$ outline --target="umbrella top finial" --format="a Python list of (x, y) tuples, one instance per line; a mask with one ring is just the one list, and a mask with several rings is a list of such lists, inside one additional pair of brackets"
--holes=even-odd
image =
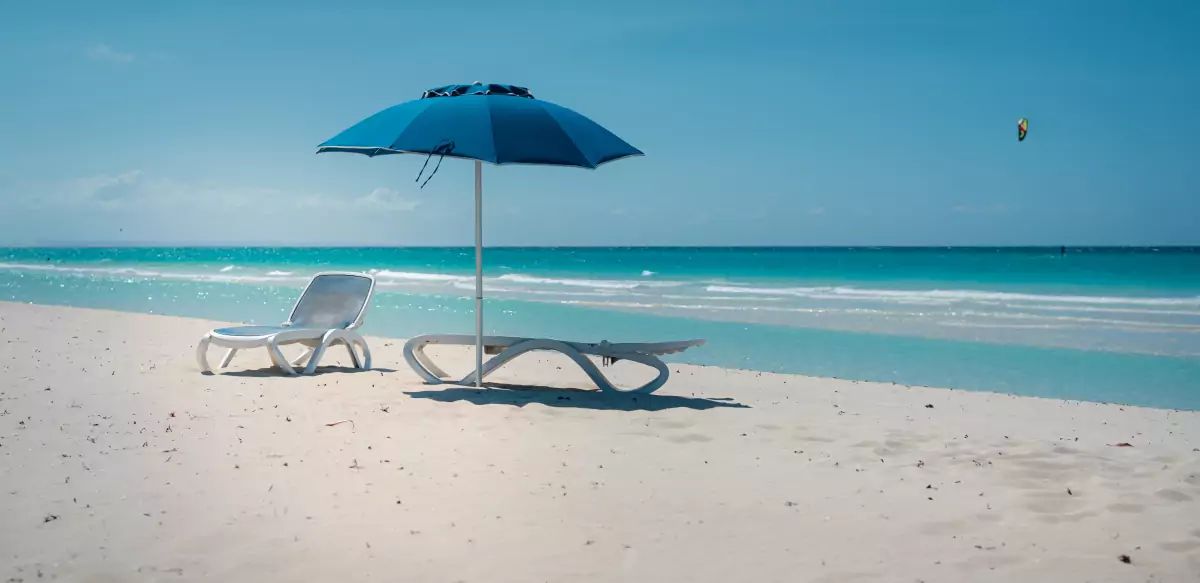
[(534, 97), (527, 88), (514, 85), (489, 83), (482, 83), (478, 81), (471, 84), (452, 84), (423, 91), (422, 98), (454, 97), (466, 95), (507, 95), (532, 99)]

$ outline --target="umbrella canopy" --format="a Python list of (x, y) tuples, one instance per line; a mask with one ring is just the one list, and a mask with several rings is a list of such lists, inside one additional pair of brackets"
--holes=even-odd
[(393, 106), (365, 119), (318, 146), (318, 152), (353, 152), (371, 156), (402, 153), (420, 153), (485, 161), (495, 164), (542, 164), (594, 168), (606, 162), (633, 155), (642, 155), (641, 151), (589, 119), (567, 108), (534, 98), (526, 88), (509, 85), (476, 83), (469, 85), (450, 85), (425, 91), (422, 98)]
[(475, 83), (467, 85), (449, 85), (425, 91), (420, 99), (402, 103), (374, 114), (319, 145), (317, 152), (347, 152), (375, 156), (389, 154), (414, 153), (432, 156), (449, 157), (475, 160), (476, 340), (476, 360), (475, 385), (481, 387), (483, 350), (482, 333), (482, 161), (497, 164), (540, 164), (593, 168), (610, 161), (643, 153), (591, 120), (569, 109), (534, 98), (528, 89), (512, 85)]

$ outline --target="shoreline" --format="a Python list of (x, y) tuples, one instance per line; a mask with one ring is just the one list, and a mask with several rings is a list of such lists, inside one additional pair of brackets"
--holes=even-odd
[[(579, 389), (584, 377), (563, 362), (539, 355), (516, 361), (494, 379), (507, 387), (486, 389), (423, 385), (403, 363), (396, 340), (369, 337), (377, 369), (353, 373), (343, 351), (333, 350), (317, 375), (289, 379), (266, 367), (266, 354), (244, 352), (225, 375), (200, 375), (193, 360), (195, 342), (215, 321), (100, 310), (4, 303), (0, 307), (0, 512), (9, 519), (0, 533), (0, 575), (9, 578), (225, 580), (395, 577), (411, 580), (583, 580), (936, 581), (1183, 580), (1200, 572), (1200, 413), (671, 364), (671, 380), (654, 395), (611, 395)], [(608, 370), (617, 381), (641, 373), (618, 365)], [(466, 351), (450, 361), (470, 368)]]
[[(1035, 347), (986, 342), (966, 343), (952, 340), (838, 330), (802, 329), (764, 324), (743, 325), (735, 322), (651, 315), (622, 310), (612, 311), (607, 319), (595, 319), (607, 312), (598, 308), (570, 306), (553, 315), (567, 322), (572, 309), (588, 312), (590, 325), (610, 328), (614, 318), (624, 319), (626, 326), (648, 320), (673, 322), (675, 330), (661, 335), (665, 337), (703, 337), (711, 340), (707, 346), (665, 359), (669, 364), (818, 379), (947, 390), (1182, 411), (1200, 411), (1200, 392), (1188, 392), (1186, 385), (1200, 389), (1190, 371), (1200, 374), (1200, 360), (1181, 356), (1151, 355), (1057, 347)], [(0, 300), (0, 305), (42, 306), (224, 322), (204, 315), (195, 315), (199, 305), (167, 303), (165, 312), (60, 303)], [(292, 287), (248, 288), (262, 292), (248, 298), (280, 305), (265, 323), (275, 323), (294, 300)], [(367, 318), (366, 333), (379, 339), (405, 340), (408, 334), (372, 335), (381, 326), (392, 329), (398, 323), (392, 314), (376, 310)], [(417, 313), (398, 321), (407, 330), (426, 331), (445, 321), (440, 315), (428, 316)], [(592, 341), (614, 337), (603, 334), (579, 338), (559, 330), (534, 330), (530, 335)], [(1039, 376), (1032, 370), (1012, 370), (1033, 353), (1056, 354), (1053, 359), (1043, 356)], [(806, 369), (823, 368), (826, 374), (788, 371), (788, 346), (792, 346)], [(745, 346), (744, 360), (759, 366), (740, 366), (726, 354), (730, 345), (754, 341), (753, 346)], [(937, 372), (925, 371), (929, 362), (912, 368), (906, 357), (927, 358), (931, 352), (944, 367)], [(1143, 375), (1131, 375), (1114, 362), (1139, 362)], [(922, 377), (961, 378), (962, 384), (921, 382)], [(250, 312), (263, 314), (264, 310), (224, 308), (214, 311), (226, 315)], [(852, 352), (867, 355), (852, 362), (846, 359), (848, 342), (855, 343)], [(725, 352), (711, 353), (715, 336), (724, 339)], [(942, 346), (958, 349), (957, 359), (941, 354)], [(1149, 385), (1153, 389), (1139, 393), (1129, 387)], [(983, 381), (977, 375), (988, 370), (994, 374)], [(828, 358), (832, 365), (823, 364), (818, 357)], [(780, 335), (767, 341), (762, 334)], [(618, 341), (644, 340), (635, 336)]]

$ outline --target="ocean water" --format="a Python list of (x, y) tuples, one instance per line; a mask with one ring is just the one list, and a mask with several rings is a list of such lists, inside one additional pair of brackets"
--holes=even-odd
[[(750, 369), (1185, 409), (1200, 409), (1200, 248), (985, 248), (498, 248), (485, 251), (485, 329), (492, 334), (560, 337), (579, 340), (646, 341), (705, 337), (707, 345), (673, 358), (677, 361)], [(472, 333), (473, 249), (464, 248), (187, 248), (0, 248), (0, 300), (81, 306), (262, 323), (280, 322), (310, 274), (323, 270), (369, 271), (378, 277), (378, 293), (367, 319), (367, 334), (399, 337), (431, 332)]]

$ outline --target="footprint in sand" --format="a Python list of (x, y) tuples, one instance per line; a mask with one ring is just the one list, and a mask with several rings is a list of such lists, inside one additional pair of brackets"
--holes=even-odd
[(1064, 516), (1079, 512), (1087, 503), (1080, 497), (1068, 496), (1063, 492), (1035, 492), (1025, 496), (1029, 501), (1024, 505), (1027, 509), (1035, 513), (1051, 515)]
[(1167, 542), (1157, 545), (1162, 549), (1173, 552), (1188, 552), (1200, 548), (1200, 541), (1180, 541), (1176, 542)]
[(919, 528), (919, 533), (930, 535), (943, 535), (962, 534), (976, 529), (977, 525), (961, 520), (951, 520), (926, 523)]
[(1139, 504), (1123, 503), (1115, 503), (1107, 506), (1107, 509), (1113, 512), (1126, 513), (1142, 513), (1145, 507)]
[(838, 571), (825, 574), (811, 581), (815, 583), (835, 582), (844, 583), (859, 581), (871, 581), (878, 580), (881, 574), (878, 572), (863, 572)]
[(1016, 565), (1025, 561), (1022, 557), (1015, 555), (1000, 553), (993, 553), (985, 551), (984, 554), (975, 555), (957, 563), (958, 568), (973, 572), (979, 571), (982, 568), (995, 569), (999, 567)]
[(1083, 511), (1071, 514), (1055, 515), (1049, 514), (1037, 517), (1039, 521), (1050, 524), (1077, 522), (1086, 518), (1096, 516), (1096, 512), (1088, 511)]
[(835, 441), (835, 439), (826, 437), (805, 435), (800, 433), (795, 433), (793, 436), (793, 441), (810, 442), (831, 443)]
[(703, 434), (693, 433), (666, 437), (667, 440), (674, 443), (708, 442), (712, 440), (712, 438)]
[(1156, 496), (1168, 500), (1176, 502), (1192, 501), (1192, 497), (1182, 492), (1170, 489), (1162, 489), (1156, 492)]

